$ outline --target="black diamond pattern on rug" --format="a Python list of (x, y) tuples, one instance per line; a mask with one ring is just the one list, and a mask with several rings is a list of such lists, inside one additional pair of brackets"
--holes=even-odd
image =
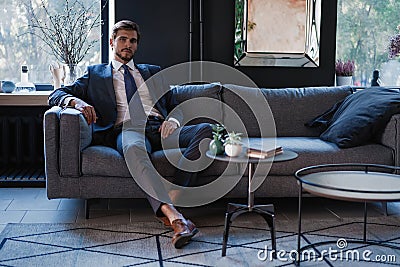
[[(200, 232), (193, 241), (182, 249), (175, 249), (171, 243), (172, 231), (157, 223), (141, 223), (118, 225), (70, 224), (9, 224), (0, 235), (0, 266), (186, 266), (295, 266), (294, 262), (288, 258), (287, 254), (280, 259), (270, 259), (271, 245), (270, 233), (267, 226), (258, 220), (254, 221), (250, 219), (236, 222), (232, 225), (228, 244), (227, 257), (221, 257), (223, 225), (199, 225)], [(303, 221), (304, 229), (301, 241), (302, 246), (320, 242), (332, 241), (332, 243), (319, 246), (310, 246), (309, 251), (314, 251), (314, 256), (301, 262), (301, 266), (378, 266), (400, 266), (400, 254), (398, 250), (385, 247), (362, 244), (349, 244), (342, 252), (347, 250), (372, 251), (372, 256), (379, 255), (394, 255), (395, 261), (385, 262), (375, 260), (367, 261), (360, 259), (355, 261), (345, 254), (336, 253), (336, 259), (320, 254), (323, 250), (337, 249), (335, 242), (340, 238), (351, 239), (362, 239), (362, 222), (350, 220), (344, 221), (333, 220), (327, 221), (315, 220)], [(399, 218), (381, 216), (370, 221), (367, 228), (369, 239), (400, 247), (400, 229)], [(277, 251), (291, 252), (297, 248), (297, 221), (278, 221), (277, 226)], [(259, 257), (268, 255), (263, 259)]]

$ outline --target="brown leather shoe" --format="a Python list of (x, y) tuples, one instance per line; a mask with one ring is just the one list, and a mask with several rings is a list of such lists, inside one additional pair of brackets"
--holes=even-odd
[(171, 224), (168, 218), (166, 217), (158, 217), (156, 216), (155, 218), (162, 223), (165, 227), (170, 228), (172, 228)]
[(197, 234), (199, 231), (196, 227), (190, 220), (181, 219), (177, 219), (172, 222), (171, 226), (174, 231), (174, 234), (172, 238), (172, 242), (175, 248), (179, 249), (180, 248), (181, 248), (189, 242), (193, 236)]

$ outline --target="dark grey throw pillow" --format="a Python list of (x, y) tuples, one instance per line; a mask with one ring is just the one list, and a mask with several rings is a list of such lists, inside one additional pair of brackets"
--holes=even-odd
[(328, 127), (320, 136), (321, 139), (331, 142), (336, 143), (339, 147), (344, 148), (352, 147), (365, 144), (371, 141), (376, 134), (383, 130), (385, 126), (390, 119), (392, 115), (400, 112), (400, 94), (398, 89), (394, 89), (378, 87), (364, 89), (349, 96), (340, 104), (329, 123)]
[(179, 85), (172, 87), (172, 91), (180, 105), (178, 105), (184, 116), (183, 123), (189, 125), (201, 123), (216, 123), (223, 124), (223, 115), (221, 105), (221, 97), (222, 85), (219, 83), (206, 83), (204, 84), (195, 84)]

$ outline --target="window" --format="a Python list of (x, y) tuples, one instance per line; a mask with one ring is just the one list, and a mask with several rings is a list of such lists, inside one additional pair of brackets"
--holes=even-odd
[[(52, 80), (49, 68), (50, 63), (57, 60), (51, 53), (49, 48), (38, 38), (28, 33), (27, 25), (30, 20), (29, 14), (26, 7), (23, 3), (33, 7), (36, 11), (43, 1), (43, 3), (49, 11), (59, 10), (64, 7), (65, 0), (9, 0), (0, 2), (0, 80), (10, 80), (14, 82), (20, 81), (20, 71), (21, 65), (27, 65), (29, 70), (29, 81), (36, 83), (52, 84)], [(85, 57), (79, 65), (83, 71), (87, 65), (93, 64), (101, 62), (101, 44), (100, 40), (101, 36), (101, 28), (99, 27), (91, 33), (90, 38), (99, 40), (92, 49), (89, 50)], [(101, 9), (101, 0), (80, 0), (86, 7), (93, 5), (93, 11), (99, 14)], [(71, 5), (75, 1), (70, 1)]]
[(358, 86), (369, 86), (372, 78), (372, 74), (375, 69), (380, 70), (380, 77), (383, 85), (390, 86), (400, 86), (400, 63), (399, 59), (388, 59), (388, 52), (389, 37), (397, 33), (397, 27), (400, 23), (399, 17), (400, 11), (400, 1), (396, 0), (338, 0), (338, 9), (337, 16), (338, 20), (337, 29), (337, 43), (336, 58), (344, 60), (350, 59), (355, 61), (356, 67), (356, 71), (354, 79), (354, 84)]

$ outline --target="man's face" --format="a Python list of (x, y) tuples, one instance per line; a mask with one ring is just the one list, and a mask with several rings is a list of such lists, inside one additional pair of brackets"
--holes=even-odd
[(124, 64), (130, 61), (133, 57), (137, 49), (137, 32), (133, 30), (118, 30), (116, 37), (113, 41), (112, 37), (110, 40), (110, 46), (112, 47), (114, 54), (114, 59)]

